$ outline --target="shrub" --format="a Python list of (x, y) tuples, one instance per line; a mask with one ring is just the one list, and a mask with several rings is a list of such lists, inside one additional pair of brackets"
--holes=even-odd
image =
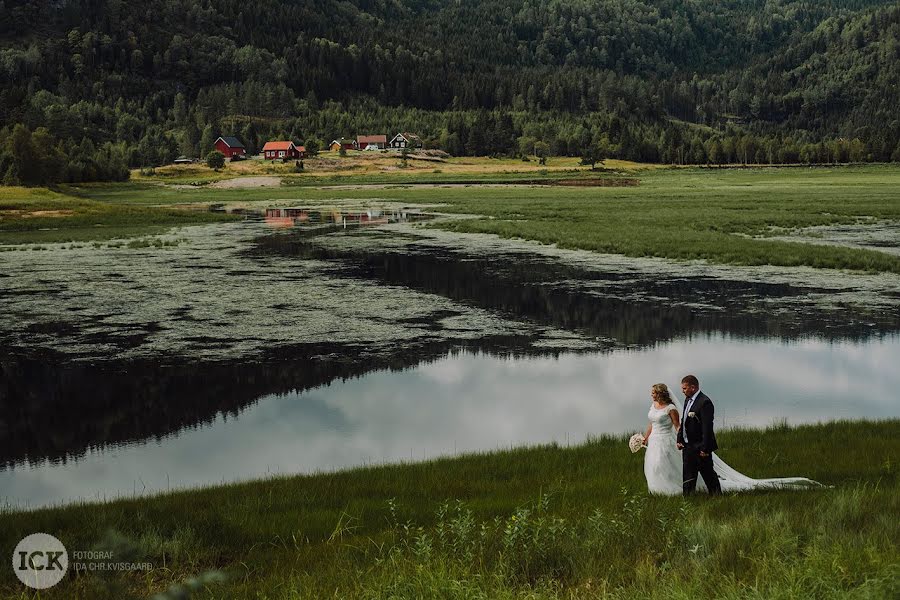
[(224, 168), (225, 164), (225, 158), (223, 154), (217, 150), (212, 150), (206, 157), (206, 163), (208, 167), (218, 170)]

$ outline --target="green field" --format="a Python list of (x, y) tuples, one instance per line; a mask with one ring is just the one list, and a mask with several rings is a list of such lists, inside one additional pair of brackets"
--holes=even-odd
[[(203, 186), (187, 189), (142, 182), (61, 188), (58, 193), (6, 188), (0, 195), (0, 243), (67, 241), (143, 235), (176, 225), (226, 219), (230, 216), (207, 212), (208, 204), (235, 203), (263, 207), (273, 202), (324, 204), (357, 199), (373, 204), (383, 201), (436, 205), (440, 211), (475, 215), (479, 218), (436, 223), (431, 226), (457, 231), (490, 233), (606, 253), (684, 259), (701, 259), (724, 264), (800, 266), (900, 273), (899, 257), (871, 250), (768, 239), (814, 226), (896, 222), (900, 217), (900, 168), (893, 166), (731, 169), (652, 169), (621, 172), (555, 172), (548, 175), (507, 172), (505, 164), (502, 171), (440, 176), (432, 173), (294, 178), (275, 188), (219, 189)], [(527, 183), (553, 183), (561, 177), (637, 178), (641, 185), (634, 187), (581, 187)], [(69, 208), (73, 216), (21, 216), (9, 210), (59, 210)]]
[(80, 576), (39, 594), (27, 594), (8, 568), (0, 570), (0, 596), (7, 598), (145, 598), (196, 575), (218, 573), (227, 579), (191, 597), (282, 599), (317, 598), (708, 598), (888, 598), (900, 586), (900, 479), (900, 420), (874, 422), (837, 422), (820, 425), (720, 432), (721, 455), (737, 469), (756, 477), (804, 475), (834, 487), (807, 491), (768, 491), (713, 498), (654, 497), (646, 493), (642, 464), (643, 455), (628, 452), (625, 436), (596, 438), (570, 448), (551, 444), (404, 464), (360, 468), (329, 474), (288, 477), (118, 501), (20, 513), (0, 513), (0, 545), (8, 555), (19, 539), (37, 530), (52, 533), (71, 549), (114, 548), (118, 556), (154, 563), (150, 572), (119, 577)]
[(900, 273), (900, 258), (869, 250), (771, 240), (765, 238), (820, 225), (870, 224), (882, 220), (896, 222), (900, 217), (900, 170), (893, 167), (862, 167), (858, 168), (811, 168), (726, 170), (692, 169), (650, 171), (640, 174), (641, 187), (600, 189), (558, 188), (548, 190), (468, 192), (464, 198), (454, 199), (448, 211), (485, 216), (476, 220), (459, 220), (434, 226), (461, 232), (495, 233), (505, 237), (518, 237), (573, 248), (638, 257), (649, 256), (679, 259), (701, 259), (724, 264), (802, 266)]
[(118, 192), (130, 197), (153, 191), (144, 186), (126, 183), (111, 186), (68, 188), (52, 191), (38, 188), (0, 187), (0, 244), (25, 244), (63, 242), (83, 242), (121, 238), (132, 238), (166, 232), (174, 226), (234, 220), (234, 216), (210, 212), (203, 207), (195, 207), (190, 209), (155, 206), (147, 199), (140, 201), (109, 199), (106, 194)]

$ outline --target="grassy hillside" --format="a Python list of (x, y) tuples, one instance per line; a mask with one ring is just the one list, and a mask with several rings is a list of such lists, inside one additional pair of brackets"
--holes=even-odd
[[(900, 420), (726, 431), (721, 433), (721, 456), (734, 467), (754, 477), (805, 475), (834, 487), (808, 491), (769, 491), (710, 498), (653, 497), (646, 494), (641, 455), (628, 452), (625, 436), (597, 438), (568, 448), (552, 444), (439, 459), (421, 463), (367, 467), (335, 473), (279, 478), (136, 499), (18, 513), (0, 513), (0, 548), (9, 551), (23, 535), (36, 531), (52, 532), (70, 548), (115, 548), (119, 555), (153, 562), (153, 571), (121, 577), (72, 576), (40, 598), (143, 598), (196, 574), (218, 570), (228, 581), (195, 596), (201, 598), (543, 598), (709, 597), (732, 598), (885, 598), (900, 584), (898, 457), (900, 453)], [(0, 571), (0, 594), (9, 598), (29, 598), (8, 569)]]

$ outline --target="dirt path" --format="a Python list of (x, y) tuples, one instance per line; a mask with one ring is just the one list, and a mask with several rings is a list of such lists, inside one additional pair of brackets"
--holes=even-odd
[(276, 187), (281, 185), (281, 178), (273, 176), (254, 176), (250, 177), (242, 177), (214, 182), (208, 185), (207, 188), (225, 189), (244, 188), (267, 187)]

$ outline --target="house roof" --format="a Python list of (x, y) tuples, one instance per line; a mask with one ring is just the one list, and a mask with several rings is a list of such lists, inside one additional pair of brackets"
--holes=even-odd
[(332, 141), (331, 144), (338, 143), (343, 145), (344, 144), (352, 144), (356, 141), (355, 140), (346, 138), (339, 138)]
[(268, 141), (263, 147), (263, 152), (268, 151), (276, 151), (287, 150), (294, 145), (292, 141)]
[(394, 136), (391, 140), (392, 142), (398, 138), (401, 137), (409, 141), (416, 140), (420, 140), (419, 136), (415, 134), (407, 132), (401, 132)]
[(357, 141), (361, 147), (364, 144), (387, 144), (387, 135), (362, 135), (357, 137)]
[(217, 139), (223, 140), (228, 147), (235, 148), (245, 148), (242, 142), (235, 137), (231, 136), (221, 136)]

